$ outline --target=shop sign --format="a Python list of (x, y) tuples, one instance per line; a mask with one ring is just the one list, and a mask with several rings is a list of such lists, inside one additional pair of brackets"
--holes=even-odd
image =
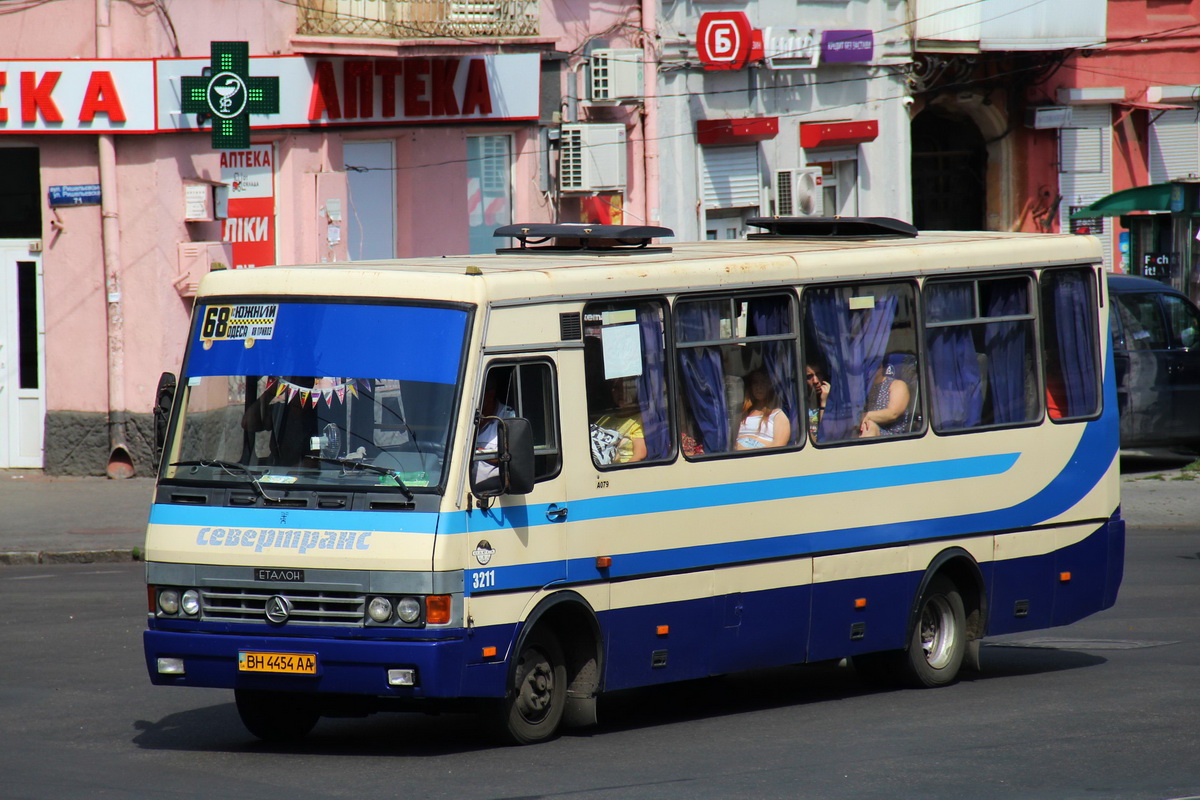
[[(535, 120), (539, 117), (540, 61), (537, 52), (456, 57), (367, 59), (344, 57), (266, 56), (249, 58), (246, 90), (254, 90), (254, 77), (279, 77), (279, 113), (265, 116), (255, 111), (251, 91), (245, 93), (249, 129), (311, 128), (317, 126)], [(0, 59), (0, 133), (151, 133), (207, 130), (194, 112), (184, 112), (184, 78), (199, 79), (210, 58), (179, 59), (22, 61)], [(221, 90), (232, 89), (230, 111), (240, 95), (238, 81), (203, 79), (204, 91), (220, 108)]]
[(721, 12), (706, 12), (701, 16), (697, 30), (697, 49), (699, 59), (706, 70), (736, 70), (744, 68), (750, 60), (752, 29), (746, 13), (739, 11), (723, 11)]
[(243, 149), (249, 146), (250, 114), (276, 114), (279, 109), (279, 78), (273, 77), (249, 76), (249, 42), (211, 42), (211, 63), (209, 76), (183, 76), (181, 80), (182, 92), (181, 111), (185, 113), (204, 114), (212, 119), (212, 148), (217, 149)]
[[(540, 61), (537, 53), (470, 56), (395, 58), (313, 57), (289, 56), (250, 58), (250, 70), (257, 75), (278, 75), (280, 83), (280, 112), (268, 118), (250, 117), (251, 128), (303, 128), (373, 124), (408, 124), (434, 122), (534, 120), (539, 116)], [(158, 62), (158, 124), (162, 130), (200, 130), (193, 115), (171, 113), (181, 107), (172, 85), (173, 76), (196, 75), (204, 62), (182, 59)]]
[(1085, 209), (1089, 206), (1082, 205), (1080, 206), (1070, 206), (1068, 213), (1070, 219), (1070, 233), (1078, 235), (1101, 235), (1104, 231), (1104, 217), (1074, 219), (1070, 217), (1077, 212)]
[(765, 60), (769, 69), (812, 69), (818, 66), (821, 53), (814, 29), (767, 27), (763, 32)]
[(154, 80), (154, 61), (96, 60), (41, 61), (0, 60), (0, 133), (150, 132), (154, 130), (154, 109), (150, 90)]
[(246, 268), (275, 264), (274, 217), (274, 149), (272, 144), (261, 144), (238, 150), (225, 150), (220, 153), (221, 181), (227, 186), (227, 206), (223, 209), (222, 240), (231, 243), (234, 268)]
[(1178, 254), (1174, 252), (1150, 252), (1143, 254), (1141, 275), (1148, 278), (1152, 278), (1164, 281), (1170, 281), (1174, 276), (1178, 259)]
[(826, 63), (848, 63), (869, 62), (873, 60), (873, 32), (869, 30), (827, 30), (822, 33), (821, 44), (821, 60)]

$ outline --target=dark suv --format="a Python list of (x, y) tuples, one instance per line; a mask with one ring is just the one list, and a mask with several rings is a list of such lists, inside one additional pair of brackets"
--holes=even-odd
[(1112, 300), (1111, 327), (1113, 338), (1120, 423), (1120, 444), (1122, 448), (1137, 449), (1159, 447), (1200, 450), (1200, 312), (1185, 295), (1166, 284), (1150, 279), (1121, 275), (1109, 275), (1108, 286)]

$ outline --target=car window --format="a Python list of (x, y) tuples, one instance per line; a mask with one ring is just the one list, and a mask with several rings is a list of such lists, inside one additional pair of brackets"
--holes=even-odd
[(1173, 339), (1176, 347), (1190, 348), (1196, 345), (1200, 336), (1200, 312), (1189, 302), (1183, 298), (1172, 295), (1163, 295), (1162, 300)]
[(1166, 349), (1168, 339), (1155, 294), (1145, 294), (1123, 294), (1115, 295), (1117, 301), (1115, 306), (1121, 318), (1121, 323), (1125, 330), (1125, 342), (1128, 350), (1142, 350)]

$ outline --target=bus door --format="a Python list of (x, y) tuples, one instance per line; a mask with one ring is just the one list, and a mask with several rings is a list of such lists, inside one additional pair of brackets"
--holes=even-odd
[(482, 486), (499, 479), (496, 453), (499, 431), (498, 419), (521, 417), (529, 420), (533, 431), (536, 472), (533, 490), (525, 495), (506, 494), (476, 501), (467, 516), (469, 554), (464, 578), (467, 595), (534, 590), (565, 580), (565, 524), (569, 515), (563, 486), (556, 353), (540, 355), (492, 359), (485, 366), (472, 464), (473, 485)]

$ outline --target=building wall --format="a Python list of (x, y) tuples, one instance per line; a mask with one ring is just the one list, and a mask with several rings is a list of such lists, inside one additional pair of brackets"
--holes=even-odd
[[(110, 458), (110, 421), (127, 424), (127, 447), (139, 475), (151, 471), (151, 410), (160, 373), (180, 368), (192, 300), (178, 291), (180, 243), (220, 240), (221, 222), (183, 222), (184, 180), (221, 181), (220, 157), (205, 133), (114, 134), (117, 164), (116, 190), (109, 193), (119, 229), (120, 334), (110, 346), (101, 206), (43, 208), (45, 327), (45, 469), (55, 473), (104, 474)], [(429, 124), (294, 130), (255, 129), (251, 141), (274, 145), (276, 262), (287, 264), (346, 259), (345, 241), (331, 247), (325, 210), (328, 198), (346, 198), (345, 141), (394, 141), (397, 256), (466, 252), (468, 222), (467, 137), (483, 133), (512, 136), (512, 219), (544, 222), (558, 216), (556, 192), (543, 192), (543, 148), (537, 121), (514, 123)], [(313, 57), (379, 55), (380, 49), (353, 37), (296, 37), (297, 7), (271, 0), (196, 0), (173, 4), (110, 3), (111, 26), (98, 32), (96, 0), (60, 0), (8, 13), (0, 30), (0, 49), (8, 59), (56, 60), (98, 57), (107, 46), (110, 58), (209, 58), (211, 41), (248, 41), (251, 56), (305, 54)], [(525, 48), (570, 51), (601, 34), (628, 44), (638, 28), (627, 3), (542, 2), (542, 35)], [(41, 197), (53, 186), (100, 183), (97, 136), (85, 133), (57, 135), (23, 132), (12, 125), (0, 128), (0, 146), (38, 147), (41, 160)], [(496, 52), (486, 40), (476, 46), (454, 43), (382, 51), (428, 55)], [(635, 195), (643, 195), (641, 151), (630, 148), (628, 172)], [(110, 408), (109, 380), (116, 380), (122, 408)], [(565, 103), (542, 113), (547, 122), (558, 123)], [(0, 96), (0, 103), (13, 103), (13, 78)], [(562, 71), (562, 84), (578, 74)], [(635, 128), (637, 113), (623, 117)]]

